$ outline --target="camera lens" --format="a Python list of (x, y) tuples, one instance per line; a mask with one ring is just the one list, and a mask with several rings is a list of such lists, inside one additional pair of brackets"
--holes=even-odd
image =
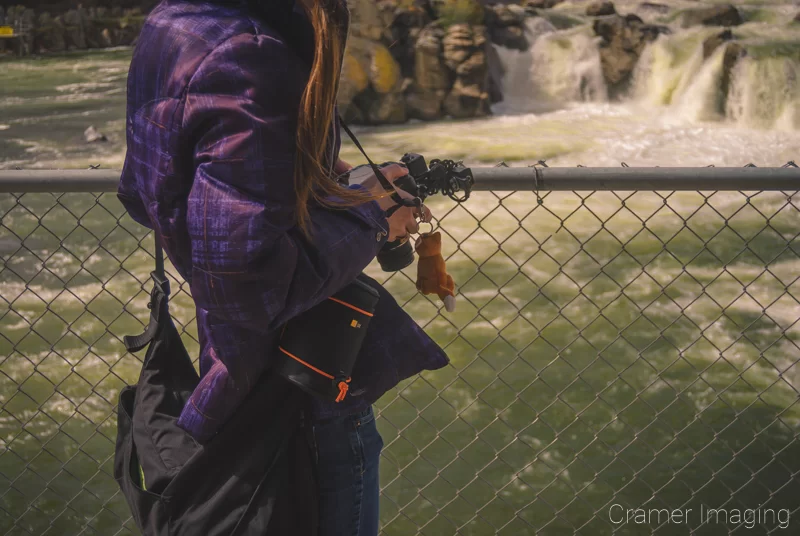
[(401, 270), (414, 262), (414, 250), (407, 236), (392, 242), (387, 242), (381, 249), (377, 256), (378, 261), (382, 269), (387, 272), (395, 272)]

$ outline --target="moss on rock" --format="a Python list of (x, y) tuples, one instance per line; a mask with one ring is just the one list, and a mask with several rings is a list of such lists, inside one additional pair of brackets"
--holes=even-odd
[(372, 54), (372, 58), (370, 68), (370, 79), (372, 86), (378, 93), (385, 94), (394, 91), (397, 87), (400, 80), (400, 69), (397, 62), (386, 47), (379, 43), (375, 43), (375, 47)]

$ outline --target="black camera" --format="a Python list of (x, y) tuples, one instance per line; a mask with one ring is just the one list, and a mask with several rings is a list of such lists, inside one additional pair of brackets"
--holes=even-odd
[[(408, 174), (395, 180), (392, 185), (423, 201), (432, 194), (441, 193), (460, 203), (468, 199), (474, 180), (470, 169), (465, 167), (462, 163), (449, 160), (432, 160), (429, 167), (422, 155), (414, 153), (406, 153), (401, 159), (401, 163), (407, 168)], [(396, 272), (414, 263), (414, 250), (408, 236), (386, 243), (377, 255), (377, 259), (382, 269), (387, 272)], [(364, 170), (360, 174), (356, 168), (347, 173), (347, 184), (358, 183), (373, 171), (369, 166), (358, 166)], [(463, 197), (456, 196), (456, 192), (464, 192)]]
[[(408, 170), (408, 174), (394, 181), (395, 186), (424, 201), (429, 196), (439, 192), (449, 196), (453, 200), (460, 203), (468, 199), (474, 181), (471, 171), (460, 163), (447, 160), (432, 160), (429, 168), (423, 156), (415, 153), (407, 153), (400, 159)], [(383, 270), (389, 272), (399, 271), (413, 263), (414, 259), (414, 250), (407, 236), (394, 241), (386, 243), (377, 256), (378, 262)], [(456, 192), (464, 191), (463, 197), (455, 196)]]
[[(377, 259), (382, 269), (387, 272), (396, 272), (414, 263), (414, 251), (409, 237), (405, 236), (385, 244), (378, 253)], [(401, 162), (406, 165), (409, 174), (395, 180), (393, 184), (398, 188), (416, 197), (420, 197), (415, 175), (420, 176), (428, 170), (422, 155), (413, 155), (420, 158), (409, 161), (407, 153), (401, 158)]]

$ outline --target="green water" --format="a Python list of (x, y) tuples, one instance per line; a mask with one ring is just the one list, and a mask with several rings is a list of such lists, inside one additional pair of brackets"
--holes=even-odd
[[(381, 467), (383, 532), (388, 535), (581, 534), (651, 534), (657, 525), (610, 524), (607, 509), (616, 502), (627, 508), (788, 508), (797, 516), (800, 461), (798, 393), (800, 348), (800, 265), (798, 201), (781, 193), (550, 193), (539, 206), (531, 193), (477, 193), (461, 208), (444, 199), (430, 202), (445, 236), (445, 253), (460, 294), (454, 314), (414, 290), (415, 266), (389, 277), (373, 265), (369, 269), (450, 354), (452, 366), (408, 381), (379, 401), (379, 427), (387, 445)], [(113, 194), (0, 195), (0, 299), (0, 532), (8, 534), (127, 534), (136, 532), (111, 474), (115, 431), (114, 403), (121, 386), (136, 379), (140, 361), (122, 350), (121, 335), (139, 332), (145, 317), (152, 244), (146, 230), (129, 220)], [(800, 154), (799, 134), (683, 121), (628, 105), (584, 104), (545, 114), (361, 130), (366, 149), (378, 159), (395, 159), (408, 149), (475, 162), (549, 160), (550, 164), (716, 165), (778, 165)], [(68, 59), (0, 63), (15, 83), (0, 88), (0, 167), (120, 167), (124, 151), (124, 81), (130, 50), (76, 55)], [(197, 351), (192, 301), (183, 288), (173, 299), (171, 313), (182, 326), (190, 353)], [(657, 534), (723, 534), (734, 526), (700, 524), (694, 517), (689, 525), (667, 524)], [(91, 123), (110, 137), (107, 144), (84, 144), (81, 131)], [(357, 152), (347, 144), (342, 156), (358, 164)], [(765, 534), (770, 526), (740, 532)]]

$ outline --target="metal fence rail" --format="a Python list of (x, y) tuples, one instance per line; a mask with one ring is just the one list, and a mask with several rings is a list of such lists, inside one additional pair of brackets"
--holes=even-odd
[[(503, 166), (472, 168), (476, 183), (474, 189), (480, 191), (505, 191), (528, 190), (554, 191), (647, 190), (694, 191), (710, 190), (714, 191), (745, 190), (755, 188), (762, 191), (798, 189), (798, 168), (794, 162), (790, 162), (779, 168), (760, 168), (755, 166), (694, 168), (688, 167), (654, 168), (639, 167), (603, 168), (551, 168), (542, 162), (538, 165), (528, 167), (510, 168)], [(115, 192), (121, 171), (92, 168), (88, 170), (0, 170), (0, 192)]]
[[(800, 405), (800, 171), (790, 164), (783, 168), (522, 168), (500, 181), (491, 168), (475, 170), (477, 192), (462, 206), (444, 198), (428, 200), (445, 239), (445, 254), (459, 291), (457, 311), (447, 314), (439, 301), (416, 293), (414, 267), (392, 275), (368, 268), (451, 355), (451, 366), (406, 381), (379, 401), (379, 427), (386, 443), (381, 464), (381, 526), (385, 535), (793, 534), (800, 525)], [(114, 195), (118, 170), (70, 171), (0, 170), (0, 521), (0, 534), (137, 534), (112, 475), (116, 398), (123, 385), (136, 381), (141, 361), (124, 351), (121, 336), (139, 332), (147, 315), (148, 275), (153, 262), (150, 232), (129, 219)], [(188, 287), (173, 276), (171, 311), (190, 352), (197, 351), (194, 309)]]

